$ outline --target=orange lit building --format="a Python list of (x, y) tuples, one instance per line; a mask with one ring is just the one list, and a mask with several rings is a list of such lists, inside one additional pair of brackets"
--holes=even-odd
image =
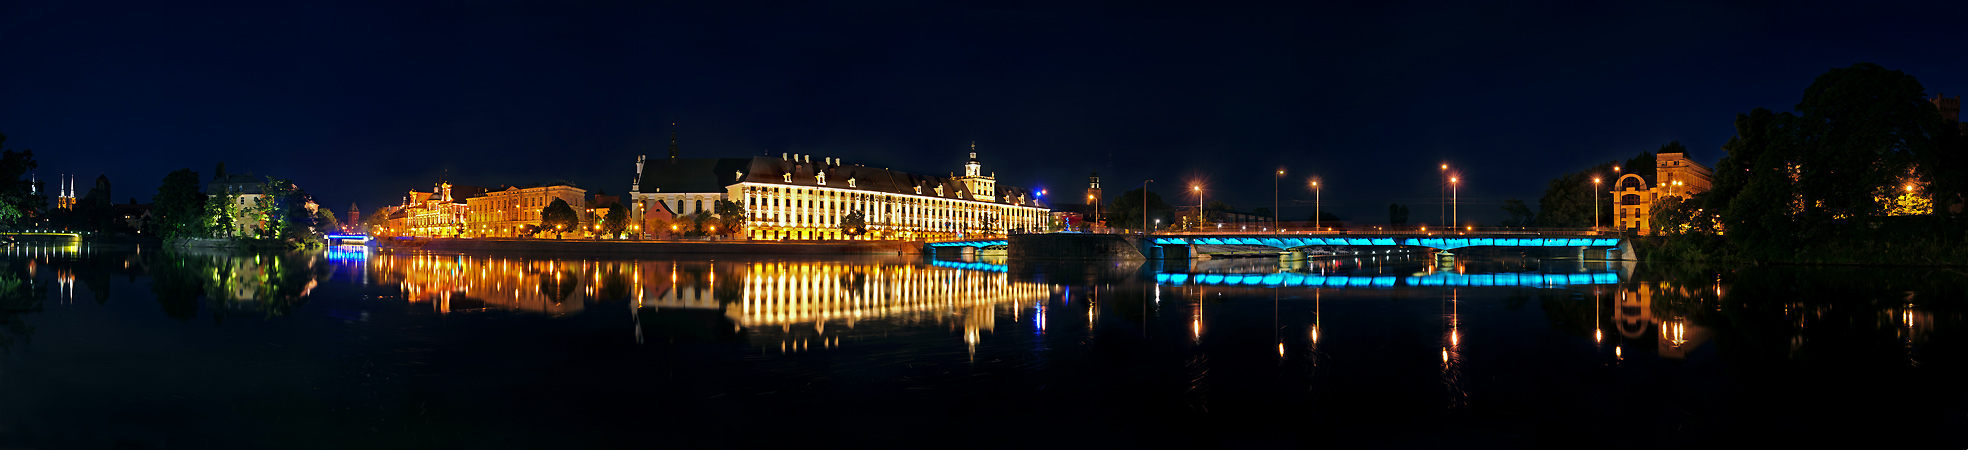
[(552, 185), (526, 188), (512, 187), (486, 193), (482, 196), (467, 199), (467, 219), (472, 237), (516, 237), (526, 235), (542, 224), (541, 212), (556, 199), (564, 200), (579, 216), (577, 229), (567, 231), (577, 236), (586, 235), (585, 231), (592, 222), (591, 215), (586, 213), (585, 190), (569, 185)]
[(1618, 178), (1614, 185), (1611, 200), (1615, 212), (1614, 227), (1644, 234), (1650, 233), (1652, 207), (1656, 202), (1670, 198), (1680, 198), (1684, 200), (1697, 193), (1704, 192), (1712, 188), (1712, 170), (1688, 158), (1684, 153), (1661, 153), (1656, 155), (1656, 183), (1650, 187), (1648, 181), (1636, 174), (1625, 174)]

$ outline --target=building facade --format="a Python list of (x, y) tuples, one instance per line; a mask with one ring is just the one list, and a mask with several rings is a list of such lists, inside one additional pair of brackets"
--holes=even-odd
[(470, 235), (477, 237), (515, 237), (527, 235), (541, 226), (542, 220), (541, 212), (556, 199), (564, 200), (575, 211), (580, 223), (576, 230), (568, 230), (581, 236), (591, 223), (591, 214), (586, 214), (585, 190), (569, 185), (553, 185), (527, 188), (509, 187), (466, 200)]
[(457, 186), (441, 182), (434, 186), (432, 192), (409, 191), (402, 209), (405, 221), (398, 235), (425, 237), (458, 237), (467, 232), (468, 199), (483, 194), (484, 188), (469, 186)]
[(1648, 180), (1636, 174), (1624, 174), (1616, 180), (1610, 201), (1614, 210), (1614, 227), (1643, 234), (1650, 233), (1652, 208), (1655, 203), (1670, 198), (1679, 198), (1685, 200), (1695, 194), (1709, 190), (1712, 186), (1712, 170), (1688, 158), (1684, 153), (1661, 153), (1656, 155), (1656, 179), (1650, 187)]
[[(651, 211), (659, 204), (675, 215), (713, 214), (717, 200), (734, 201), (746, 211), (745, 229), (733, 235), (752, 239), (797, 240), (880, 239), (921, 240), (996, 235), (1044, 228), (1051, 218), (1048, 207), (1029, 190), (996, 186), (994, 175), (984, 172), (974, 153), (961, 176), (938, 177), (849, 164), (828, 157), (814, 163), (810, 155), (761, 156), (748, 158), (676, 159), (673, 147), (670, 160), (637, 161), (637, 176), (630, 192), (632, 219), (648, 235), (657, 225), (648, 221)], [(840, 222), (852, 212), (862, 212), (867, 232), (857, 237), (843, 232)]]

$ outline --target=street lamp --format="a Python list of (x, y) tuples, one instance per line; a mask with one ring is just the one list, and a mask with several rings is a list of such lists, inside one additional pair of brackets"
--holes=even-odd
[(1150, 234), (1151, 229), (1148, 228), (1148, 201), (1149, 197), (1146, 188), (1146, 184), (1154, 182), (1155, 180), (1150, 179), (1144, 181), (1141, 185), (1140, 189), (1143, 191), (1143, 220), (1144, 225), (1143, 236)]
[(1192, 186), (1192, 190), (1198, 197), (1197, 228), (1201, 228), (1204, 222), (1204, 195), (1199, 185)]
[(1314, 231), (1318, 231), (1321, 227), (1322, 211), (1320, 200), (1321, 200), (1321, 190), (1319, 187), (1319, 183), (1316, 179), (1310, 183), (1315, 192), (1315, 224)]
[[(1447, 222), (1446, 202), (1437, 203), (1440, 211), (1440, 216), (1438, 220), (1443, 223)], [(1449, 166), (1445, 163), (1440, 166), (1442, 175), (1446, 177), (1446, 171)], [(1444, 200), (1446, 200), (1447, 195), (1444, 195)], [(1446, 194), (1446, 192), (1442, 193)]]
[(1594, 185), (1593, 192), (1593, 202), (1595, 209), (1594, 220), (1595, 222), (1594, 231), (1598, 230), (1600, 226), (1600, 221), (1599, 204), (1597, 200), (1597, 195), (1601, 181), (1602, 180), (1596, 176), (1593, 180)]
[(1450, 181), (1452, 193), (1451, 202), (1452, 218), (1459, 224), (1459, 177), (1451, 177)]
[(1274, 217), (1274, 223), (1272, 229), (1274, 235), (1278, 233), (1279, 204), (1278, 201), (1278, 180), (1282, 178), (1285, 170), (1279, 169), (1274, 177), (1274, 207), (1271, 211)]

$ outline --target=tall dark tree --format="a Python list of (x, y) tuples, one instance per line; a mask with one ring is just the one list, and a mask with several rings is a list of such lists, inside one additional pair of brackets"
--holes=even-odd
[(1536, 215), (1521, 199), (1507, 199), (1501, 208), (1509, 217), (1499, 224), (1505, 227), (1526, 227), (1534, 224)]
[[(1535, 224), (1544, 227), (1589, 227), (1594, 225), (1595, 202), (1609, 201), (1606, 193), (1600, 191), (1609, 190), (1617, 180), (1611, 176), (1614, 163), (1609, 162), (1593, 166), (1584, 171), (1566, 174), (1550, 181), (1544, 194), (1539, 201), (1539, 208)], [(1599, 224), (1604, 225), (1610, 223), (1615, 209), (1598, 204)], [(1594, 184), (1593, 178), (1600, 178), (1600, 183)]]
[[(11, 149), (0, 150), (0, 226), (22, 226), (27, 224), (30, 218), (39, 217), (46, 208), (47, 197), (41, 183), (23, 178), (31, 171), (39, 167), (31, 149), (17, 152)], [(0, 147), (3, 147), (7, 137), (0, 133)]]
[(717, 215), (716, 222), (718, 227), (715, 233), (723, 235), (735, 235), (739, 233), (747, 222), (747, 213), (744, 206), (735, 201), (719, 200), (713, 203), (713, 212)]
[(1410, 216), (1408, 207), (1397, 203), (1389, 205), (1389, 224), (1395, 226), (1402, 226), (1407, 224)]
[(629, 226), (628, 209), (618, 202), (614, 204), (604, 216), (601, 228), (602, 232), (608, 236), (619, 237), (623, 236)]
[(262, 189), (265, 194), (260, 200), (259, 208), (260, 234), (262, 238), (279, 239), (297, 244), (310, 245), (318, 242), (316, 235), (319, 231), (316, 212), (318, 207), (308, 193), (290, 180), (267, 177)]
[(1930, 179), (1944, 167), (1917, 167), (1917, 163), (1942, 151), (1935, 135), (1960, 133), (1954, 125), (1943, 123), (1932, 104), (1925, 97), (1924, 88), (1913, 76), (1869, 63), (1859, 63), (1847, 68), (1834, 69), (1816, 78), (1796, 107), (1800, 119), (1797, 130), (1801, 138), (1789, 152), (1773, 152), (1764, 156), (1786, 156), (1796, 168), (1798, 193), (1802, 198), (1799, 223), (1811, 228), (1841, 216), (1862, 219), (1882, 216), (1884, 206), (1878, 197), (1896, 192), (1906, 182), (1911, 171)]
[(564, 199), (555, 198), (549, 205), (541, 210), (541, 227), (540, 231), (551, 232), (555, 233), (556, 239), (561, 238), (564, 233), (578, 227), (578, 215)]
[[(1147, 191), (1142, 188), (1137, 188), (1124, 193), (1103, 209), (1108, 228), (1140, 230), (1146, 218), (1149, 227), (1154, 226), (1154, 220), (1159, 219), (1165, 224), (1173, 224), (1172, 208), (1157, 194)], [(1146, 197), (1146, 208), (1144, 212), (1144, 193)]]
[(177, 170), (167, 174), (153, 199), (153, 209), (152, 226), (163, 239), (172, 239), (190, 237), (203, 237), (206, 231), (202, 225), (207, 196), (200, 192), (200, 175), (186, 168)]
[(1714, 169), (1711, 189), (1702, 207), (1709, 211), (1721, 212), (1726, 210), (1730, 202), (1738, 196), (1748, 184), (1754, 165), (1763, 154), (1767, 153), (1775, 140), (1773, 134), (1782, 129), (1777, 125), (1780, 116), (1768, 109), (1759, 107), (1745, 114), (1737, 114), (1734, 125), (1737, 134), (1721, 147), (1726, 152)]

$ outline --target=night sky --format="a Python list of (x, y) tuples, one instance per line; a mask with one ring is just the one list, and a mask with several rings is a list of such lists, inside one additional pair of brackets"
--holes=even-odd
[(583, 2), (579, 5), (485, 2), (352, 6), (337, 2), (255, 2), (195, 8), (167, 3), (0, 2), (0, 127), (10, 149), (34, 149), (42, 181), (63, 173), (110, 177), (117, 202), (148, 202), (166, 172), (189, 167), (209, 179), (215, 166), (293, 179), (339, 214), (353, 201), (365, 210), (398, 202), (408, 189), (427, 189), (447, 172), (454, 183), (487, 186), (568, 180), (590, 191), (627, 192), (636, 154), (664, 158), (674, 128), (684, 157), (733, 157), (790, 152), (921, 173), (960, 172), (971, 142), (1001, 183), (1049, 189), (1064, 202), (1078, 201), (1089, 171), (1100, 171), (1111, 198), (1146, 179), (1172, 203), (1194, 203), (1185, 186), (1202, 180), (1210, 196), (1246, 210), (1271, 204), (1272, 170), (1282, 167), (1286, 219), (1305, 219), (1313, 210), (1307, 177), (1321, 176), (1325, 209), (1359, 222), (1384, 223), (1389, 202), (1410, 203), (1414, 221), (1433, 223), (1445, 160), (1467, 180), (1461, 195), (1465, 217), (1492, 223), (1504, 198), (1535, 203), (1550, 178), (1680, 140), (1704, 164), (1718, 160), (1736, 114), (1758, 106), (1788, 112), (1816, 75), (1861, 61), (1916, 75), (1931, 95), (1968, 93), (1968, 15), (1961, 6), (1811, 6), (1793, 3), (1559, 2), (1505, 6), (1376, 2), (1236, 7), (1081, 3), (1058, 8), (989, 1), (961, 7), (793, 7), (748, 2)]

